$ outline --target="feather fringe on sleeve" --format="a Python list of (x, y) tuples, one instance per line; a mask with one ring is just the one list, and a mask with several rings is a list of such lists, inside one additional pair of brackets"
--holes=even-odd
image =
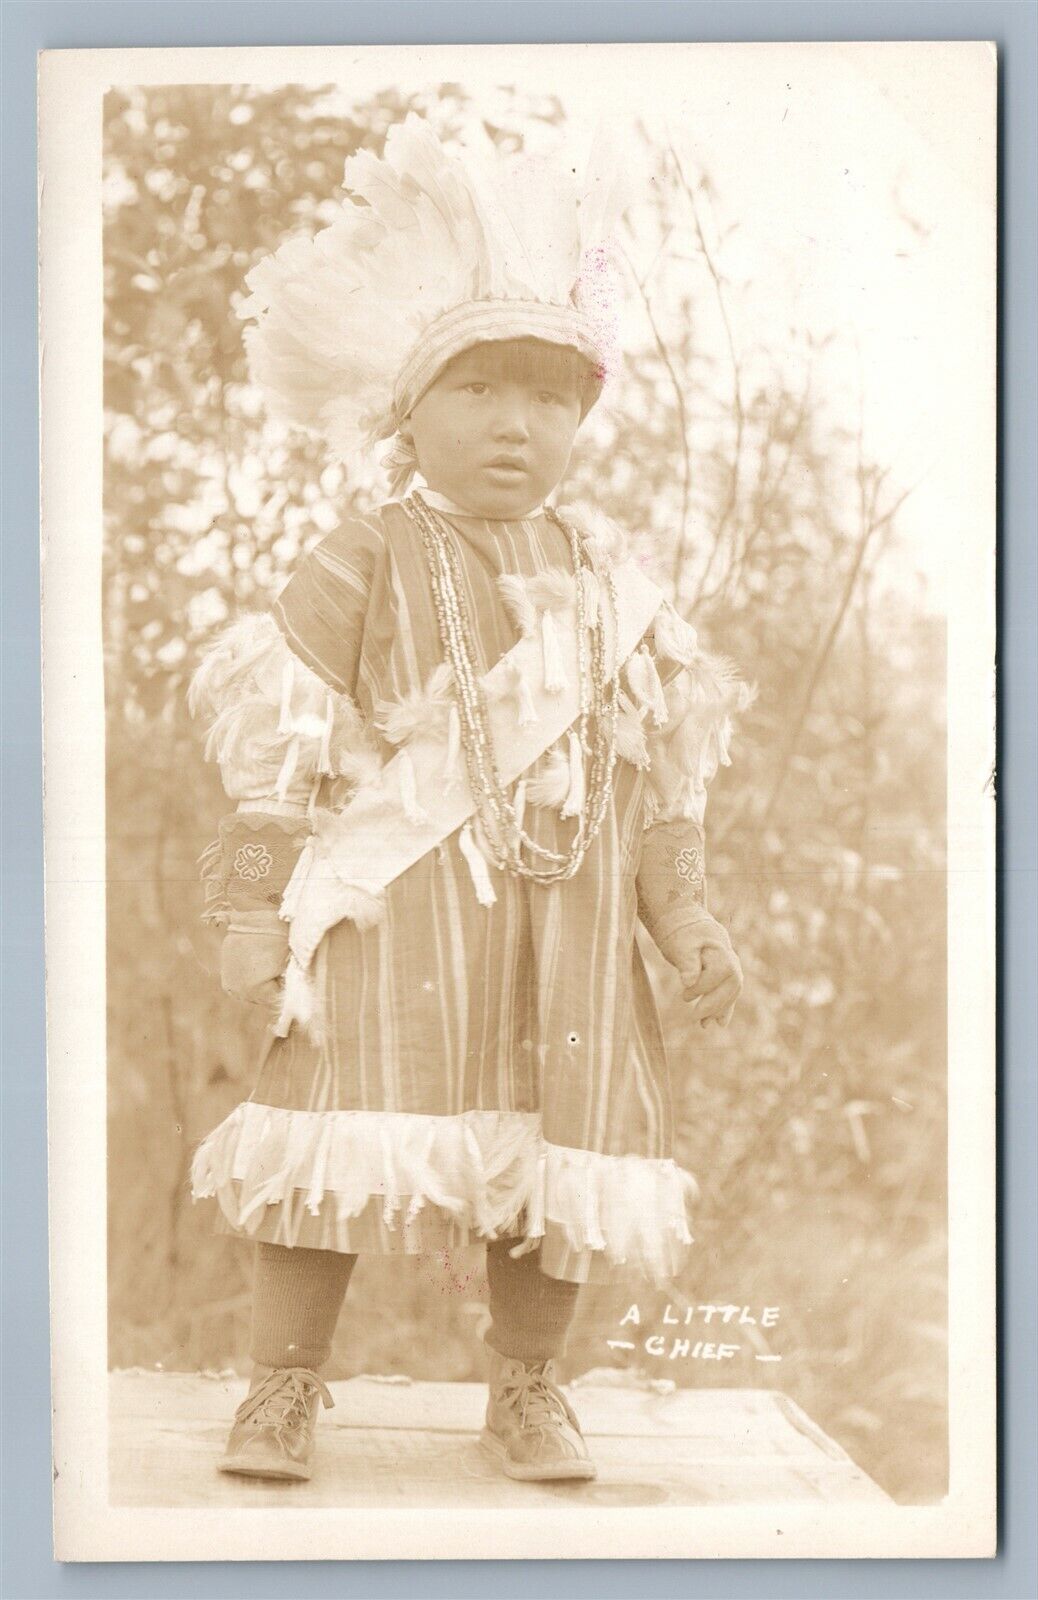
[(293, 653), (270, 614), (249, 614), (226, 628), (204, 655), (191, 682), (188, 698), (190, 711), (207, 723), (206, 759), (218, 762), (227, 793), (233, 800), (305, 800), (321, 776), (356, 778), (358, 767), (377, 760), (358, 709), (349, 697), (333, 690)]
[[(739, 679), (731, 661), (700, 649), (695, 630), (667, 603), (659, 610), (650, 647), (630, 659), (627, 675), (633, 705), (644, 729), (648, 760), (651, 822), (687, 818), (703, 823), (707, 788), (720, 766), (730, 764), (729, 748), (735, 717), (752, 703), (756, 691)], [(679, 669), (662, 684), (656, 665)]]

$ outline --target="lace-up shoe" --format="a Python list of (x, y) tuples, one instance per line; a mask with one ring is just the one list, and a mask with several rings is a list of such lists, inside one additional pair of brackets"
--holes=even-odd
[(266, 1376), (257, 1375), (247, 1397), (237, 1409), (223, 1458), (217, 1463), (220, 1471), (250, 1476), (309, 1480), (319, 1402), (330, 1408), (334, 1403), (328, 1389), (312, 1370), (300, 1367), (272, 1369)]
[(555, 1361), (548, 1359), (529, 1364), (504, 1356), (490, 1346), (489, 1397), (481, 1444), (509, 1477), (526, 1481), (561, 1479), (594, 1479), (597, 1474), (573, 1411), (556, 1382)]

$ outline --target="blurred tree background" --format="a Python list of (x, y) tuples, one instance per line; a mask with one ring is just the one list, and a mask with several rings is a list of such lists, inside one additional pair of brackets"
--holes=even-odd
[[(708, 177), (671, 149), (651, 149), (656, 175), (627, 232), (633, 298), (627, 371), (584, 426), (561, 499), (592, 499), (633, 533), (638, 552), (712, 646), (731, 656), (760, 691), (710, 797), (710, 873), (714, 906), (732, 928), (748, 980), (735, 1024), (704, 1043), (685, 1021), (673, 976), (650, 950), (672, 1053), (680, 1160), (699, 1176), (702, 1193), (692, 1268), (669, 1305), (779, 1306), (778, 1325), (746, 1335), (737, 1361), (652, 1358), (639, 1340), (650, 1330), (713, 1338), (717, 1329), (662, 1327), (665, 1295), (639, 1297), (642, 1328), (620, 1332), (630, 1288), (585, 1291), (563, 1375), (614, 1365), (681, 1384), (779, 1385), (899, 1499), (937, 1498), (946, 1488), (944, 625), (921, 605), (896, 542), (900, 487), (862, 449), (859, 398), (826, 375), (830, 339), (778, 325), (760, 349), (741, 337), (737, 236)], [(212, 631), (240, 609), (262, 609), (304, 551), (377, 491), (375, 481), (349, 483), (316, 443), (268, 422), (246, 378), (236, 305), (247, 269), (287, 234), (320, 226), (352, 150), (381, 147), (388, 126), (416, 108), (450, 136), (473, 111), (460, 87), (442, 84), (435, 97), (380, 95), (345, 113), (329, 90), (170, 86), (109, 94), (106, 105), (105, 635), (108, 724), (108, 1000), (110, 1357), (113, 1365), (245, 1369), (249, 1305), (249, 1249), (212, 1231), (211, 1206), (192, 1206), (186, 1178), (194, 1145), (249, 1091), (261, 1021), (219, 991), (217, 937), (200, 925), (196, 861), (227, 804), (184, 707), (188, 675)], [(368, 1371), (461, 1379), (482, 1377), (485, 1285), (478, 1253), (471, 1262), (361, 1260), (339, 1331), (332, 1376)], [(515, 92), (502, 98), (488, 131), (507, 147), (552, 136), (563, 107)], [(606, 1338), (634, 1337), (634, 1352), (609, 1350)]]

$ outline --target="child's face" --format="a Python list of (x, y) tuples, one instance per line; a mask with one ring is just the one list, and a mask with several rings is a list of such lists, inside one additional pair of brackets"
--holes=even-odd
[(507, 345), (484, 344), (458, 355), (442, 372), (414, 406), (409, 421), (419, 465), (428, 486), (477, 515), (500, 519), (521, 517), (541, 503), (563, 478), (581, 417), (582, 387), (579, 362), (548, 354), (547, 368), (537, 361), (510, 360)]

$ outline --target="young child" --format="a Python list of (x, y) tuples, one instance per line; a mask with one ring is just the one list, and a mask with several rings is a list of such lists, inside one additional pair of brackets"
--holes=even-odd
[(619, 530), (594, 510), (560, 513), (549, 503), (616, 350), (607, 236), (619, 204), (610, 175), (591, 171), (584, 191), (538, 162), (450, 157), (418, 117), (391, 129), (382, 160), (363, 153), (346, 163), (346, 186), (356, 196), (315, 240), (291, 240), (249, 275), (249, 364), (273, 414), (322, 432), (340, 458), (390, 437), (395, 498), (333, 532), (304, 559), (270, 611), (233, 624), (203, 658), (191, 690), (235, 809), (208, 858), (209, 916), (225, 924), (221, 976), (227, 990), (275, 1011), (255, 1091), (197, 1149), (193, 1194), (218, 1197), (223, 1227), (256, 1241), (251, 1390), (236, 1414), (222, 1469), (267, 1477), (308, 1478), (319, 1402), (332, 1403), (320, 1376), (357, 1254), (438, 1251), (485, 1240), (491, 1316), (485, 1446), (515, 1479), (592, 1478), (596, 1470), (555, 1372), (581, 1282), (609, 1275), (672, 1279), (683, 1263), (694, 1180), (673, 1162), (667, 1064), (658, 1016), (634, 934), (639, 916), (681, 978), (701, 1025), (727, 1023), (743, 980), (727, 935), (705, 908), (704, 798), (744, 692), (628, 556)]

